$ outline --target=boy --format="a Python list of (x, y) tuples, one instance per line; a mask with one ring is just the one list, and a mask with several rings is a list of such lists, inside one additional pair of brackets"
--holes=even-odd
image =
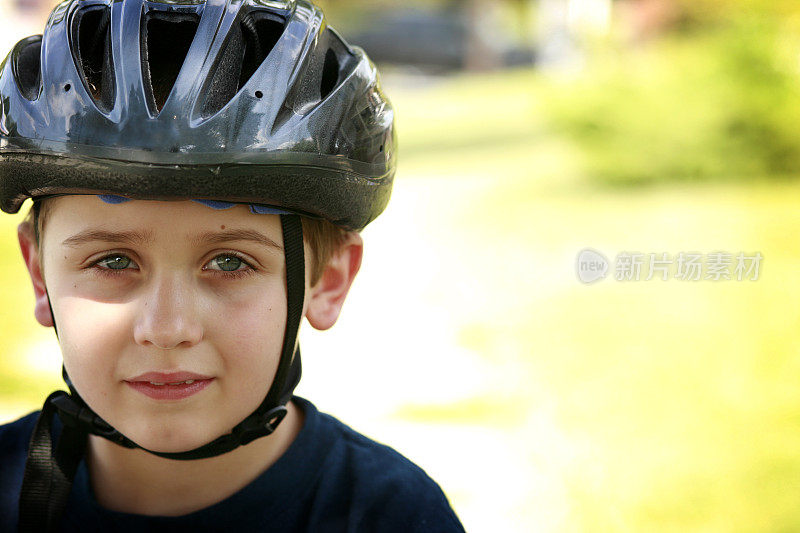
[(378, 215), (388, 202), (395, 166), (393, 111), (380, 89), (376, 71), (361, 50), (351, 48), (326, 26), (318, 8), (304, 1), (176, 2), (69, 0), (55, 8), (43, 35), (20, 41), (0, 70), (0, 208), (15, 213), (26, 198), (34, 198), (31, 217), (19, 227), (20, 247), (33, 284), (37, 321), (56, 330), (64, 359), (64, 376), (71, 393), (53, 392), (41, 411), (0, 429), (0, 528), (4, 531), (221, 531), (464, 531), (439, 488), (420, 469), (389, 448), (368, 440), (292, 393), (301, 375), (297, 333), (303, 315), (318, 330), (333, 326), (360, 265), (363, 245), (357, 232)]

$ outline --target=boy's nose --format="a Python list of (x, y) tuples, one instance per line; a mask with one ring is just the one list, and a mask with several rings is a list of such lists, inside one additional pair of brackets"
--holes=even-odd
[(171, 349), (183, 346), (188, 347), (198, 344), (203, 339), (203, 329), (197, 311), (191, 287), (183, 285), (178, 279), (164, 279), (155, 283), (150, 287), (142, 301), (138, 319), (134, 328), (134, 338), (136, 343), (144, 346), (151, 345), (163, 349)]

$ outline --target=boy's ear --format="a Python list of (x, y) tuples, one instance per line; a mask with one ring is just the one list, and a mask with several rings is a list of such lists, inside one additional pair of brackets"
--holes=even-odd
[(42, 274), (38, 251), (33, 232), (33, 229), (29, 223), (23, 223), (18, 226), (18, 238), (23, 258), (31, 278), (35, 295), (35, 309), (34, 313), (37, 321), (43, 326), (50, 327), (54, 325), (44, 281)]
[(306, 315), (309, 322), (315, 329), (324, 330), (333, 326), (338, 319), (347, 294), (352, 283), (360, 268), (363, 254), (363, 241), (359, 233), (348, 233), (347, 239), (340, 249), (333, 254), (317, 283), (310, 290)]

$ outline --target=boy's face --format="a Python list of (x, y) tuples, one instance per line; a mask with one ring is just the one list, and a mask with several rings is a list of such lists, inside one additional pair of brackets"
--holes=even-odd
[[(192, 201), (171, 202), (135, 201), (110, 206), (95, 196), (66, 196), (51, 200), (42, 239), (43, 278), (48, 290), (67, 372), (79, 393), (98, 415), (143, 447), (162, 452), (182, 451), (198, 447), (225, 433), (252, 412), (264, 398), (276, 371), (284, 334), (286, 311), (285, 269), (280, 218), (275, 215), (254, 215), (243, 205), (219, 212)], [(194, 383), (179, 385), (155, 385), (158, 375), (178, 373), (194, 377)]]

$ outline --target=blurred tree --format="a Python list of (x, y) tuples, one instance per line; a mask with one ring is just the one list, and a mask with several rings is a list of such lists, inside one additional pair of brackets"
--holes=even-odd
[(775, 17), (786, 17), (800, 14), (800, 4), (795, 0), (771, 0), (767, 1), (759, 0), (674, 0), (681, 10), (687, 21), (698, 23), (714, 23), (723, 22), (735, 18), (758, 16)]

